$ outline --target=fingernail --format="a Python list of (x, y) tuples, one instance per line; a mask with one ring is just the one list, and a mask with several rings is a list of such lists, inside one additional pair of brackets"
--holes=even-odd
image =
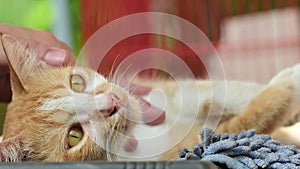
[(58, 66), (63, 64), (65, 60), (66, 56), (66, 50), (59, 48), (50, 48), (47, 52), (44, 58), (45, 62), (49, 65), (54, 66)]

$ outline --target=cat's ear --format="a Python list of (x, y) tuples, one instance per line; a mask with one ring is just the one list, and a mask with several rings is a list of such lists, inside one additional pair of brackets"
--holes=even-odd
[(38, 64), (37, 63), (37, 56), (32, 52), (25, 48), (24, 43), (23, 45), (10, 35), (3, 34), (1, 37), (2, 46), (9, 64), (10, 70), (11, 82), (11, 86), (13, 94), (13, 97), (22, 92), (27, 90), (26, 83), (27, 79), (29, 76), (29, 74), (36, 70)]

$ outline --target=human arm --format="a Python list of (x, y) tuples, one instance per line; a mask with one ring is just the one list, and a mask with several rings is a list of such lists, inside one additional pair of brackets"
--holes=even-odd
[[(75, 64), (76, 59), (70, 48), (65, 44), (57, 39), (54, 35), (49, 32), (40, 30), (36, 30), (20, 27), (10, 25), (0, 24), (0, 37), (3, 34), (7, 34), (13, 36), (17, 40), (22, 43), (29, 49), (36, 53), (41, 63), (44, 63), (51, 66), (65, 65), (70, 64)], [(0, 102), (10, 102), (12, 93), (10, 89), (9, 70), (8, 65), (2, 45), (0, 45), (0, 88), (1, 92), (0, 97)]]

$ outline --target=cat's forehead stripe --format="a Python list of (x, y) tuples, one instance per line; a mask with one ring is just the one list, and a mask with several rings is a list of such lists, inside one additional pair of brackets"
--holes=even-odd
[(102, 85), (108, 82), (107, 81), (102, 75), (101, 75), (97, 73), (93, 73), (89, 79), (90, 82), (88, 86), (87, 87), (86, 91), (89, 92), (90, 92), (94, 91), (97, 87)]

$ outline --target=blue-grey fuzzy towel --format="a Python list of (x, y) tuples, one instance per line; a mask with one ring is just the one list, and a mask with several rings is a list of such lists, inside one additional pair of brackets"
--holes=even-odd
[(269, 135), (256, 134), (254, 129), (246, 131), (242, 131), (239, 135), (235, 134), (226, 134), (216, 135), (212, 129), (205, 128), (200, 131), (201, 141), (202, 139), (202, 144), (198, 144), (193, 147), (191, 151), (185, 148), (178, 152), (180, 159), (185, 160), (207, 160), (212, 161), (221, 166), (232, 169), (260, 169), (264, 168), (269, 169), (300, 169), (300, 151), (294, 146), (288, 145), (284, 145), (280, 144), (278, 140), (272, 140)]

